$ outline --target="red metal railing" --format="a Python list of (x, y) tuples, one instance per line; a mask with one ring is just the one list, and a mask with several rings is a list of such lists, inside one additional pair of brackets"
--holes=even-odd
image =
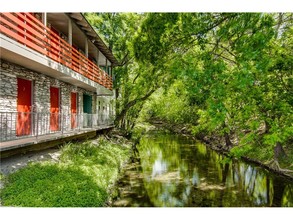
[(0, 13), (0, 33), (2, 33), (24, 45), (36, 51), (61, 64), (81, 74), (90, 79), (111, 90), (112, 90), (112, 77), (107, 74), (91, 61), (67, 42), (55, 33), (30, 13)]

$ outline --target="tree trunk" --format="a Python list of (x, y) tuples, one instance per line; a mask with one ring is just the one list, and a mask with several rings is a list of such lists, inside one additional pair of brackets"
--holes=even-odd
[[(222, 186), (226, 187), (224, 186), (226, 186), (226, 181), (228, 174), (229, 170), (229, 166), (230, 166), (227, 162), (224, 167), (224, 169), (222, 169)], [(224, 195), (226, 191), (225, 190), (221, 190), (220, 195), (220, 200), (219, 198), (220, 202), (219, 207), (223, 207), (223, 201)]]
[(267, 205), (270, 206), (270, 180), (268, 176), (266, 178), (266, 193), (267, 201)]
[(274, 178), (273, 181), (273, 197), (272, 206), (275, 207), (281, 207), (282, 205), (282, 200), (285, 188), (284, 180), (283, 182), (282, 179), (278, 178)]
[(133, 106), (140, 102), (144, 101), (152, 95), (155, 90), (156, 89), (153, 89), (151, 90), (144, 96), (133, 100), (127, 103), (122, 110), (116, 117), (115, 122), (115, 124), (118, 124), (120, 120), (121, 121), (124, 118), (128, 110)]
[(233, 145), (227, 132), (225, 132), (224, 135), (226, 147), (229, 149), (232, 148), (232, 144)]
[(280, 142), (277, 142), (275, 147), (274, 148), (274, 160), (277, 161), (281, 158), (285, 157), (286, 155), (286, 154)]

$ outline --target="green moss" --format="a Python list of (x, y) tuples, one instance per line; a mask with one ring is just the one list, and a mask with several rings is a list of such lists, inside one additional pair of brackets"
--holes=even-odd
[(28, 166), (8, 176), (6, 185), (1, 191), (2, 205), (7, 206), (36, 207), (99, 207), (104, 205), (108, 198), (109, 187), (117, 179), (119, 171), (123, 162), (128, 159), (129, 148), (117, 145), (101, 139), (95, 144), (88, 142), (77, 144), (67, 144), (61, 150), (60, 163), (46, 162), (41, 162), (29, 164)]

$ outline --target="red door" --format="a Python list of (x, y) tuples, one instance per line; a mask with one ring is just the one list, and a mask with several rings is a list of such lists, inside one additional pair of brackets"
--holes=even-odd
[(59, 88), (51, 87), (50, 88), (50, 105), (51, 103), (50, 112), (50, 130), (53, 131), (58, 131), (59, 129)]
[(73, 129), (77, 127), (77, 120), (76, 116), (77, 118), (76, 112), (77, 114), (77, 94), (73, 92), (71, 92), (71, 128)]
[(32, 82), (28, 80), (17, 78), (18, 91), (17, 92), (17, 110), (18, 114), (17, 119), (17, 125), (16, 132), (17, 136), (28, 135), (32, 134), (31, 133), (31, 115), (32, 95)]

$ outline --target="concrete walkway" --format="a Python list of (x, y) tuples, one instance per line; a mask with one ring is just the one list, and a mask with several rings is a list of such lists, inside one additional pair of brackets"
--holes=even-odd
[(59, 161), (60, 151), (61, 150), (57, 148), (53, 148), (51, 149), (47, 149), (37, 152), (31, 152), (24, 155), (15, 155), (11, 157), (7, 158), (1, 159), (0, 173), (7, 175), (12, 173), (26, 166), (27, 166), (27, 164), (31, 162), (42, 161)]

